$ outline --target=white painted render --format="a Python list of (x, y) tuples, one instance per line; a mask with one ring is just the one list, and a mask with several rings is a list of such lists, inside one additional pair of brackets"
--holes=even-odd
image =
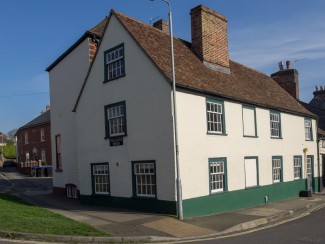
[[(157, 176), (157, 199), (175, 201), (175, 169), (173, 157), (173, 143), (171, 101), (171, 87), (164, 77), (134, 40), (116, 18), (113, 14), (95, 59), (95, 60), (77, 109), (78, 162), (81, 195), (92, 195), (91, 168), (91, 163), (109, 162), (111, 196), (132, 197), (132, 174), (131, 161), (155, 160)], [(109, 139), (105, 139), (105, 121), (104, 106), (122, 101), (126, 101), (127, 136), (124, 137), (122, 146), (111, 147)], [(104, 83), (104, 52), (124, 42), (125, 62), (125, 77)]]
[[(88, 40), (87, 38), (68, 55), (49, 72), (50, 86), (51, 112), (51, 126), (52, 150), (53, 174), (53, 186), (56, 187), (65, 188), (65, 185), (70, 183), (79, 186), (77, 157), (76, 152), (76, 115), (72, 111), (89, 67), (89, 53)], [(59, 134), (61, 135), (61, 142), (62, 172), (56, 170), (56, 151), (55, 136)]]
[(323, 169), (325, 162), (323, 160), (323, 156), (325, 156), (325, 141), (322, 137), (322, 139), (320, 139), (318, 144), (319, 148), (319, 162), (320, 176), (323, 176)]
[[(245, 189), (245, 157), (258, 157), (259, 186), (272, 184), (272, 156), (283, 156), (283, 177), (285, 182), (294, 180), (293, 156), (304, 156), (303, 149), (308, 148), (307, 155), (314, 155), (314, 175), (318, 177), (317, 164), (317, 146), (316, 141), (305, 141), (304, 117), (281, 113), (281, 121), (282, 139), (275, 139), (271, 138), (270, 129), (270, 110), (260, 108), (256, 108), (257, 133), (258, 138), (246, 137), (243, 136), (243, 125), (242, 104), (232, 102), (224, 101), (226, 135), (217, 135), (207, 134), (206, 97), (184, 92), (177, 92), (178, 124), (180, 159), (180, 167), (183, 190), (183, 199), (187, 199), (209, 195), (209, 158), (214, 158), (227, 157), (227, 166), (228, 190), (231, 191)], [(316, 139), (316, 121), (312, 120), (313, 132), (313, 138)]]

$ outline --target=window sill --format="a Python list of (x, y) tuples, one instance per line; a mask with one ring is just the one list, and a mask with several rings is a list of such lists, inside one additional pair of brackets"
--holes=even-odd
[(103, 82), (104, 84), (109, 82), (115, 80), (122, 78), (126, 76), (125, 74), (122, 75), (111, 79), (105, 80)]
[(214, 192), (210, 192), (209, 196), (219, 195), (220, 194), (226, 193), (229, 191), (225, 190), (224, 191)]
[(97, 193), (92, 193), (92, 196), (101, 197), (110, 197), (111, 195), (109, 193), (105, 194), (106, 193), (101, 194)]
[(222, 136), (228, 136), (228, 134), (224, 133), (219, 133), (207, 132), (207, 135), (211, 135)]
[(280, 184), (284, 182), (281, 181), (279, 182), (273, 182), (273, 184)]
[(114, 136), (105, 136), (104, 138), (105, 140), (112, 139), (116, 138), (125, 137), (128, 135), (126, 134), (122, 135)]
[(272, 139), (283, 139), (283, 137), (269, 137)]
[(258, 136), (253, 136), (243, 135), (244, 138), (258, 138)]
[(305, 139), (305, 141), (306, 141), (309, 142), (307, 141), (314, 142), (314, 140), (312, 139)]
[(55, 172), (63, 172), (63, 170), (61, 169), (56, 169)]
[(158, 200), (157, 196), (152, 196), (154, 197), (150, 196), (134, 196), (131, 198), (135, 199), (139, 199), (150, 200), (150, 199), (154, 200)]
[(246, 191), (247, 190), (253, 189), (260, 188), (260, 185), (256, 185), (256, 186), (245, 187)]

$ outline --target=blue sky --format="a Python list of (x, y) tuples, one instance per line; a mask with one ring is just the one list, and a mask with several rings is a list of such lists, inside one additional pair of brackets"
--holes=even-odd
[[(11, 0), (1, 1), (0, 14), (0, 28), (2, 33), (0, 41), (0, 130), (6, 133), (12, 129), (22, 126), (40, 114), (50, 102), (49, 93), (48, 75), (45, 69), (87, 30), (94, 26), (109, 14), (110, 9), (114, 9), (149, 24), (150, 18), (156, 17), (168, 19), (166, 4), (160, 0), (152, 2), (148, 0), (57, 0), (53, 1), (35, 0)], [(301, 100), (307, 102), (312, 99), (315, 86), (325, 85), (325, 1), (319, 0), (274, 0), (270, 1), (250, 0), (170, 0), (172, 6), (174, 30), (174, 35), (189, 41), (191, 37), (189, 10), (200, 3), (228, 17), (229, 46), (230, 58), (267, 74), (277, 71), (279, 61), (291, 60), (292, 64), (299, 70)]]

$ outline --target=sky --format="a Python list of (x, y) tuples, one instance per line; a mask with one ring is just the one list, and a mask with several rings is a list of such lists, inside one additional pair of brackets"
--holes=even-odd
[[(1, 32), (0, 49), (0, 131), (6, 133), (13, 129), (21, 127), (39, 115), (50, 102), (48, 74), (45, 69), (87, 31), (98, 23), (114, 9), (149, 24), (151, 19), (155, 18), (168, 20), (168, 5), (161, 0), (57, 0), (53, 1), (45, 0), (0, 0), (0, 28)], [(175, 36), (191, 42), (190, 23), (190, 9), (198, 5), (203, 4), (228, 18), (229, 54), (231, 59), (270, 75), (278, 70), (278, 62), (290, 60), (293, 67), (299, 70), (300, 99), (305, 102), (309, 102), (313, 97), (315, 86), (325, 85), (325, 0), (270, 0), (266, 1), (254, 0), (170, 0), (173, 18), (173, 31)]]

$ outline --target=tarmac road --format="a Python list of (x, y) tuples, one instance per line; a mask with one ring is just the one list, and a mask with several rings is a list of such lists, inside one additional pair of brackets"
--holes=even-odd
[(259, 244), (263, 243), (264, 244), (301, 244), (314, 243), (325, 244), (325, 207), (319, 210), (300, 218), (290, 221), (283, 223), (274, 224), (267, 227), (258, 228), (254, 230), (243, 232), (236, 236), (236, 234), (232, 234), (226, 237), (222, 238), (214, 238), (183, 242), (170, 242), (173, 243), (185, 243), (222, 244), (236, 244), (240, 243)]
[(6, 168), (0, 167), (0, 192), (7, 192), (24, 193), (25, 195), (38, 194), (43, 194), (52, 192), (52, 178), (35, 178), (27, 176), (23, 176), (18, 174), (16, 168), (12, 167), (10, 168)]

